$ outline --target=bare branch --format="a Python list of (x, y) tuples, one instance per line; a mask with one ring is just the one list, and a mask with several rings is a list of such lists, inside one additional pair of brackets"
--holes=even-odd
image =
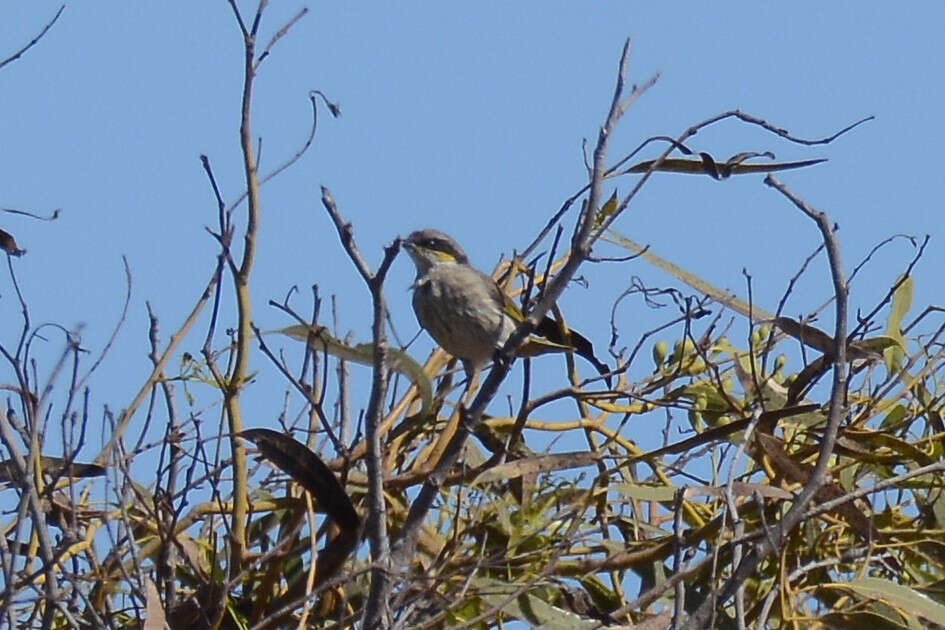
[(262, 61), (267, 58), (275, 44), (288, 33), (291, 28), (308, 13), (308, 7), (303, 7), (282, 27), (274, 34), (261, 53), (255, 64), (255, 69), (257, 70)]
[(812, 208), (769, 174), (764, 183), (776, 189), (815, 223), (820, 231), (827, 253), (834, 286), (836, 320), (834, 334), (836, 348), (832, 360), (832, 385), (827, 417), (827, 424), (822, 437), (817, 459), (809, 479), (786, 514), (770, 528), (770, 536), (764, 537), (740, 563), (720, 591), (716, 601), (709, 597), (689, 618), (683, 627), (687, 630), (697, 630), (705, 627), (718, 606), (723, 606), (766, 557), (779, 550), (773, 544), (781, 545), (787, 534), (803, 520), (808, 506), (818, 491), (827, 481), (827, 470), (837, 437), (838, 430), (846, 408), (847, 304), (847, 287), (840, 259), (839, 245), (826, 214)]
[(453, 465), (456, 461), (468, 436), (481, 420), (484, 410), (509, 372), (515, 350), (535, 328), (538, 321), (547, 313), (588, 255), (594, 238), (592, 234), (605, 170), (604, 164), (608, 140), (619, 118), (642, 90), (635, 89), (624, 99), (624, 86), (631, 42), (627, 39), (621, 54), (614, 93), (609, 112), (598, 136), (588, 197), (582, 216), (571, 238), (571, 255), (556, 277), (547, 284), (540, 300), (500, 350), (490, 373), (469, 408), (460, 407), (460, 423), (442, 455), (411, 506), (400, 534), (393, 544), (394, 568), (399, 567), (412, 556), (421, 524)]
[(65, 5), (61, 5), (53, 17), (31, 41), (22, 48), (9, 57), (1, 61), (0, 62), (0, 69), (18, 59), (31, 48), (38, 43), (57, 21), (65, 8)]

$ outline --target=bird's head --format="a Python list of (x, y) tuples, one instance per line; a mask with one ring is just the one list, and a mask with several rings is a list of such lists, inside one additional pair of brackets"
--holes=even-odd
[(429, 228), (412, 232), (403, 242), (404, 247), (416, 266), (418, 274), (423, 274), (435, 265), (452, 263), (461, 264), (468, 264), (468, 258), (457, 242), (443, 232)]

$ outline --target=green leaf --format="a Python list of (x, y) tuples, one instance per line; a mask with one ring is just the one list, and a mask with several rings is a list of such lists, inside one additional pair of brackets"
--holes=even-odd
[(907, 409), (902, 405), (897, 403), (889, 412), (880, 423), (880, 429), (885, 431), (898, 426), (901, 421), (906, 417)]
[(595, 218), (595, 227), (602, 225), (609, 217), (615, 213), (618, 208), (619, 202), (616, 189), (612, 195), (604, 205), (600, 209)]
[(902, 320), (912, 306), (914, 283), (911, 276), (900, 276), (897, 280), (898, 285), (893, 293), (892, 302), (885, 332), (886, 336), (896, 340), (898, 344), (884, 350), (884, 360), (888, 372), (893, 373), (900, 371), (905, 351), (906, 343), (901, 331)]
[(878, 355), (892, 348), (899, 347), (904, 347), (899, 339), (886, 335), (877, 336), (851, 342), (848, 346), (848, 353), (852, 359), (863, 358), (867, 358), (871, 355)]
[(860, 445), (866, 451), (875, 455), (880, 456), (893, 454), (902, 461), (912, 461), (921, 466), (932, 464), (935, 459), (915, 445), (885, 431), (875, 431), (860, 429), (850, 429), (843, 432), (843, 438)]
[(658, 486), (652, 485), (643, 485), (626, 483), (622, 483), (611, 487), (610, 489), (626, 497), (647, 501), (666, 502), (673, 502), (677, 488), (663, 485)]
[(918, 615), (931, 622), (940, 626), (945, 626), (945, 607), (913, 589), (884, 579), (868, 577), (864, 577), (847, 583), (836, 583), (824, 584), (823, 587), (849, 589), (865, 597), (887, 603), (898, 608), (903, 611)]
[(581, 585), (590, 596), (595, 605), (601, 610), (609, 613), (615, 610), (621, 606), (622, 602), (620, 598), (612, 589), (607, 587), (598, 577), (591, 575), (578, 578)]
[(760, 395), (765, 404), (765, 408), (772, 409), (783, 408), (788, 404), (787, 388), (775, 381), (770, 375), (766, 376), (762, 375), (759, 368), (752, 374), (752, 356), (741, 354), (734, 357), (733, 365), (735, 373), (744, 392), (750, 393), (754, 396)]
[(526, 592), (512, 598), (524, 585), (500, 582), (492, 580), (476, 580), (482, 600), (490, 607), (500, 607), (505, 614), (516, 618), (534, 627), (550, 630), (575, 630), (597, 628), (600, 624), (595, 620), (586, 619), (567, 610), (551, 605), (536, 595)]
[[(317, 352), (323, 352), (344, 360), (365, 365), (372, 365), (374, 348), (373, 343), (363, 343), (352, 346), (346, 344), (330, 335), (325, 327), (318, 326), (294, 325), (275, 331), (271, 331), (308, 343), (311, 349)], [(427, 416), (432, 408), (433, 401), (432, 384), (424, 372), (422, 366), (406, 353), (399, 349), (387, 347), (387, 363), (390, 368), (405, 375), (418, 389), (421, 399), (421, 414)]]
[(945, 528), (945, 493), (943, 493), (937, 489), (933, 492), (936, 498), (932, 503), (932, 510), (936, 523), (936, 527), (940, 529)]
[(592, 452), (580, 451), (578, 452), (562, 453), (521, 459), (495, 466), (484, 471), (474, 479), (471, 485), (476, 485), (512, 479), (528, 474), (537, 474), (589, 466), (600, 460), (601, 456)]

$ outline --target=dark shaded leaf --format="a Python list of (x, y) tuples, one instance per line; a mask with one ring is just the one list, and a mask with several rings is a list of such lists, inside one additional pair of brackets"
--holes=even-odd
[[(107, 472), (105, 467), (95, 464), (70, 463), (66, 468), (66, 460), (60, 457), (46, 456), (40, 456), (40, 467), (44, 475), (77, 478), (84, 478), (102, 476)], [(19, 477), (14, 460), (5, 460), (0, 463), (0, 481), (11, 481)]]
[(318, 555), (316, 566), (316, 585), (322, 584), (333, 577), (356, 546), (360, 538), (360, 520), (349, 497), (335, 476), (322, 460), (303, 444), (284, 434), (268, 429), (250, 429), (237, 434), (243, 438), (254, 442), (262, 455), (304, 487), (337, 525), (340, 531)]
[[(723, 163), (719, 163), (709, 153), (701, 152), (699, 159), (679, 158), (667, 158), (653, 171), (689, 174), (705, 174), (717, 180), (726, 179), (732, 175), (758, 173), (765, 173), (803, 168), (825, 162), (826, 158), (787, 162), (764, 164), (745, 164), (744, 160), (756, 157), (775, 158), (770, 152), (759, 153), (751, 152), (736, 154)], [(650, 171), (657, 160), (649, 160), (635, 164), (619, 174), (636, 173), (644, 173)]]
[(21, 256), (26, 253), (26, 249), (20, 249), (17, 244), (13, 236), (9, 233), (1, 229), (0, 230), (0, 248), (8, 254), (12, 256)]
[[(805, 345), (821, 352), (827, 357), (832, 357), (835, 350), (835, 342), (831, 335), (812, 326), (787, 317), (777, 317), (770, 321), (781, 330)], [(900, 345), (899, 341), (895, 338), (887, 335), (882, 335), (848, 342), (847, 347), (847, 361), (864, 360), (868, 361), (881, 359), (886, 349)]]
[[(757, 444), (770, 461), (775, 470), (792, 483), (807, 484), (813, 470), (813, 466), (797, 461), (794, 455), (787, 452), (783, 441), (773, 436), (763, 432), (756, 432), (755, 436)], [(879, 540), (881, 535), (869, 516), (862, 511), (851, 501), (838, 506), (833, 512), (844, 518), (863, 540)], [(828, 482), (817, 490), (815, 497), (817, 502), (825, 502), (845, 496), (846, 492), (836, 482)]]
[(261, 454), (312, 494), (316, 501), (343, 531), (358, 531), (360, 524), (360, 520), (349, 497), (335, 476), (322, 460), (303, 444), (286, 435), (272, 430), (259, 428), (246, 430), (236, 435), (255, 443)]
[[(736, 420), (726, 424), (706, 430), (696, 436), (679, 441), (670, 445), (631, 457), (628, 461), (635, 461), (660, 457), (664, 455), (684, 452), (696, 447), (724, 439), (733, 434), (747, 429), (753, 418), (749, 417)], [(820, 406), (816, 404), (804, 404), (763, 412), (759, 417), (758, 426), (762, 428), (773, 427), (779, 420), (816, 411)]]

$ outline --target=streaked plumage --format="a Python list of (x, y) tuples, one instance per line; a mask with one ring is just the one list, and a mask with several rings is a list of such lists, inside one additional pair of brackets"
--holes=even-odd
[[(498, 349), (502, 347), (518, 325), (518, 321), (508, 314), (518, 312), (492, 278), (470, 266), (467, 256), (457, 242), (444, 233), (434, 229), (423, 229), (411, 233), (404, 242), (404, 247), (416, 266), (417, 276), (413, 288), (413, 307), (419, 323), (442, 348), (464, 362), (468, 371), (490, 360)], [(610, 370), (594, 357), (592, 344), (585, 338), (571, 330), (571, 345), (577, 354), (586, 358), (604, 375)], [(555, 344), (565, 344), (557, 324), (547, 316), (537, 328), (536, 333), (546, 337)]]

